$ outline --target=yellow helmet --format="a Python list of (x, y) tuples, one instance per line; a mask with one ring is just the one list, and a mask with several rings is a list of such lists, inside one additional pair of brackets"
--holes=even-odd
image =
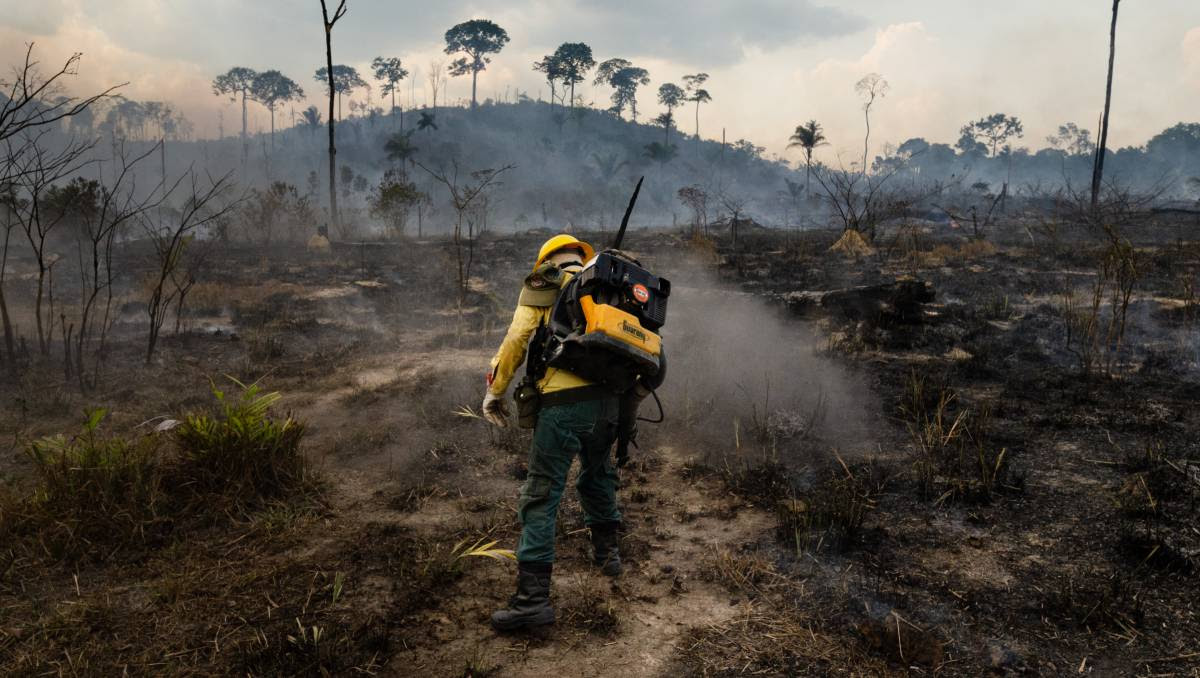
[(573, 248), (582, 250), (583, 258), (585, 262), (591, 259), (594, 255), (594, 249), (588, 244), (568, 234), (561, 234), (553, 237), (548, 240), (541, 246), (535, 263), (533, 268), (535, 269), (542, 264), (545, 260), (558, 251), (567, 248)]

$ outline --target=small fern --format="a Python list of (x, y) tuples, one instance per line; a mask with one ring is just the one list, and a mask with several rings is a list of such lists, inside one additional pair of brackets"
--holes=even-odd
[(175, 432), (181, 455), (192, 477), (187, 480), (209, 490), (222, 492), (244, 501), (256, 501), (281, 496), (303, 485), (308, 477), (306, 462), (299, 449), (305, 431), (303, 425), (289, 416), (280, 419), (269, 417), (269, 412), (282, 396), (277, 392), (264, 392), (255, 384), (246, 385), (228, 376), (241, 392), (228, 394), (213, 385), (212, 392), (219, 405), (220, 414), (214, 417), (207, 414), (189, 414)]

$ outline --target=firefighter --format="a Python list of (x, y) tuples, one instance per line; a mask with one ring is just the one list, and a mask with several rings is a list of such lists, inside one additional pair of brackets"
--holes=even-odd
[[(518, 509), (522, 530), (516, 554), (518, 563), (517, 591), (507, 607), (492, 614), (492, 627), (504, 631), (554, 623), (556, 615), (548, 600), (555, 552), (556, 516), (571, 465), (578, 455), (581, 465), (576, 484), (594, 549), (595, 564), (608, 576), (620, 575), (619, 534), (621, 515), (616, 498), (617, 474), (609, 455), (618, 431), (619, 397), (606, 388), (591, 383), (566, 370), (549, 367), (536, 383), (540, 403), (528, 463), (528, 475), (521, 489)], [(482, 409), (484, 418), (498, 427), (509, 426), (509, 413), (503, 397), (527, 351), (542, 349), (529, 345), (538, 328), (546, 323), (561, 286), (593, 256), (593, 247), (565, 233), (549, 239), (541, 247), (532, 273), (526, 278), (509, 330), (492, 362)]]

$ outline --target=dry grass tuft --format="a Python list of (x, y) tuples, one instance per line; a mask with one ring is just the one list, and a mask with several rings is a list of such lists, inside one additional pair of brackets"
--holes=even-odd
[(810, 489), (778, 502), (776, 506), (777, 536), (783, 542), (794, 546), (798, 554), (807, 551), (819, 551), (826, 547), (843, 550), (860, 536), (867, 515), (876, 508), (875, 497), (882, 492), (888, 481), (879, 467), (870, 464), (854, 470), (843, 463), (828, 469)]
[(854, 666), (858, 675), (891, 675), (885, 662), (857, 651), (856, 644), (837, 633), (830, 633), (828, 625), (790, 608), (768, 610), (746, 605), (743, 612), (733, 619), (717, 625), (692, 628), (676, 644), (671, 675), (698, 676), (770, 675), (775, 676), (827, 676), (835, 674), (835, 667)]
[(755, 595), (759, 594), (776, 582), (780, 576), (768, 558), (760, 552), (736, 553), (728, 549), (722, 549), (712, 558), (711, 567), (705, 570), (706, 577), (723, 585), (732, 592)]
[(619, 630), (620, 622), (606, 581), (593, 574), (583, 574), (574, 578), (573, 585), (566, 588), (557, 606), (561, 622), (571, 627), (584, 630), (591, 634), (605, 637), (614, 635)]
[(927, 376), (914, 370), (909, 377), (899, 410), (907, 424), (916, 450), (911, 461), (920, 496), (939, 505), (950, 500), (971, 503), (987, 503), (1002, 489), (1018, 489), (1011, 478), (1011, 460), (1006, 448), (997, 449), (988, 443), (987, 436), (991, 420), (990, 408), (985, 407), (975, 408), (963, 407), (956, 393), (950, 388), (932, 384)]

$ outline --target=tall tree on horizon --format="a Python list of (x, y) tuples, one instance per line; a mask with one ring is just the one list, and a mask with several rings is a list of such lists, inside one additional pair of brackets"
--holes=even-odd
[(699, 140), (699, 109), (701, 103), (706, 103), (712, 100), (711, 96), (707, 90), (701, 86), (710, 78), (707, 73), (700, 72), (696, 74), (684, 75), (683, 78), (688, 95), (686, 101), (696, 102), (695, 117), (695, 137)]
[(1023, 124), (1019, 118), (1001, 113), (995, 113), (963, 126), (960, 130), (960, 134), (970, 137), (982, 143), (986, 142), (990, 150), (990, 156), (995, 158), (1007, 140), (1013, 137), (1019, 138), (1023, 136)]
[(321, 67), (314, 72), (314, 79), (320, 82), (332, 81), (337, 97), (337, 118), (342, 119), (341, 102), (343, 95), (351, 95), (353, 91), (360, 88), (369, 87), (354, 67), (343, 64), (333, 65), (332, 78), (327, 74), (327, 67)]
[[(403, 67), (400, 58), (393, 58), (376, 57), (372, 62), (373, 75), (376, 80), (382, 83), (381, 94), (386, 95), (390, 94), (392, 99), (392, 112), (397, 108), (395, 94), (400, 82), (409, 75), (409, 71)], [(403, 130), (403, 106), (400, 106), (400, 126)]]
[(212, 85), (214, 96), (229, 96), (232, 101), (236, 101), (238, 95), (241, 94), (241, 101), (242, 123), (241, 136), (243, 144), (243, 163), (248, 153), (247, 122), (247, 99), (253, 99), (254, 81), (258, 74), (254, 70), (244, 67), (232, 67), (225, 73), (217, 76), (213, 81)]
[(686, 94), (683, 89), (673, 83), (663, 83), (658, 90), (658, 99), (659, 103), (667, 108), (664, 127), (665, 131), (665, 143), (669, 145), (669, 133), (671, 125), (674, 121), (673, 109), (681, 104), (685, 100)]
[(809, 186), (813, 153), (817, 147), (829, 144), (819, 123), (813, 119), (804, 124), (797, 126), (789, 139), (788, 148), (800, 147), (805, 155), (806, 178), (805, 187), (806, 196), (809, 194)]
[(612, 58), (600, 64), (597, 68), (594, 84), (599, 85), (606, 84), (614, 89), (611, 99), (613, 103), (612, 111), (620, 117), (626, 105), (630, 107), (632, 120), (636, 123), (637, 115), (637, 108), (636, 91), (639, 86), (649, 84), (649, 76), (646, 69), (634, 66), (627, 60), (620, 58)]
[(1110, 47), (1108, 64), (1105, 103), (1101, 125), (1099, 142), (1096, 152), (1091, 189), (1091, 205), (1093, 210), (1097, 207), (1102, 180), (1109, 126), (1115, 57), (1116, 30), (1120, 0), (1113, 0), (1110, 34)]
[(270, 113), (271, 129), (271, 146), (274, 150), (275, 118), (275, 112), (278, 105), (290, 101), (300, 100), (305, 96), (302, 88), (295, 82), (277, 70), (268, 70), (257, 75), (253, 81), (252, 88), (254, 99), (265, 106)]
[(870, 73), (857, 82), (854, 89), (864, 100), (863, 108), (866, 125), (866, 133), (864, 139), (864, 151), (861, 172), (866, 175), (868, 165), (870, 126), (870, 112), (876, 100), (885, 96), (890, 88), (889, 84), (879, 73)]
[(596, 64), (591, 49), (587, 44), (580, 42), (578, 43), (563, 43), (556, 50), (553, 56), (558, 63), (563, 83), (570, 88), (570, 104), (573, 108), (575, 104), (575, 84), (585, 81), (587, 72), (591, 70)]
[(457, 24), (446, 31), (444, 38), (446, 43), (445, 54), (452, 55), (458, 53), (465, 53), (467, 57), (461, 57), (452, 62), (449, 67), (450, 74), (457, 77), (468, 73), (472, 74), (472, 109), (477, 108), (477, 73), (486, 69), (486, 65), (491, 61), (487, 55), (500, 52), (510, 39), (505, 30), (490, 20), (476, 19)]
[(336, 91), (331, 42), (333, 26), (344, 16), (346, 9), (346, 0), (340, 0), (332, 16), (328, 12), (325, 0), (320, 0), (323, 16), (327, 62), (326, 73), (328, 82), (329, 110), (328, 116), (329, 156), (330, 221), (336, 232), (339, 232), (339, 220), (337, 208), (337, 198), (336, 183), (337, 179), (336, 164), (335, 124), (335, 101)]
[(537, 72), (543, 73), (550, 88), (550, 99), (551, 109), (552, 111), (556, 97), (556, 83), (563, 78), (562, 64), (557, 55), (545, 55), (541, 60), (533, 63), (533, 70)]

